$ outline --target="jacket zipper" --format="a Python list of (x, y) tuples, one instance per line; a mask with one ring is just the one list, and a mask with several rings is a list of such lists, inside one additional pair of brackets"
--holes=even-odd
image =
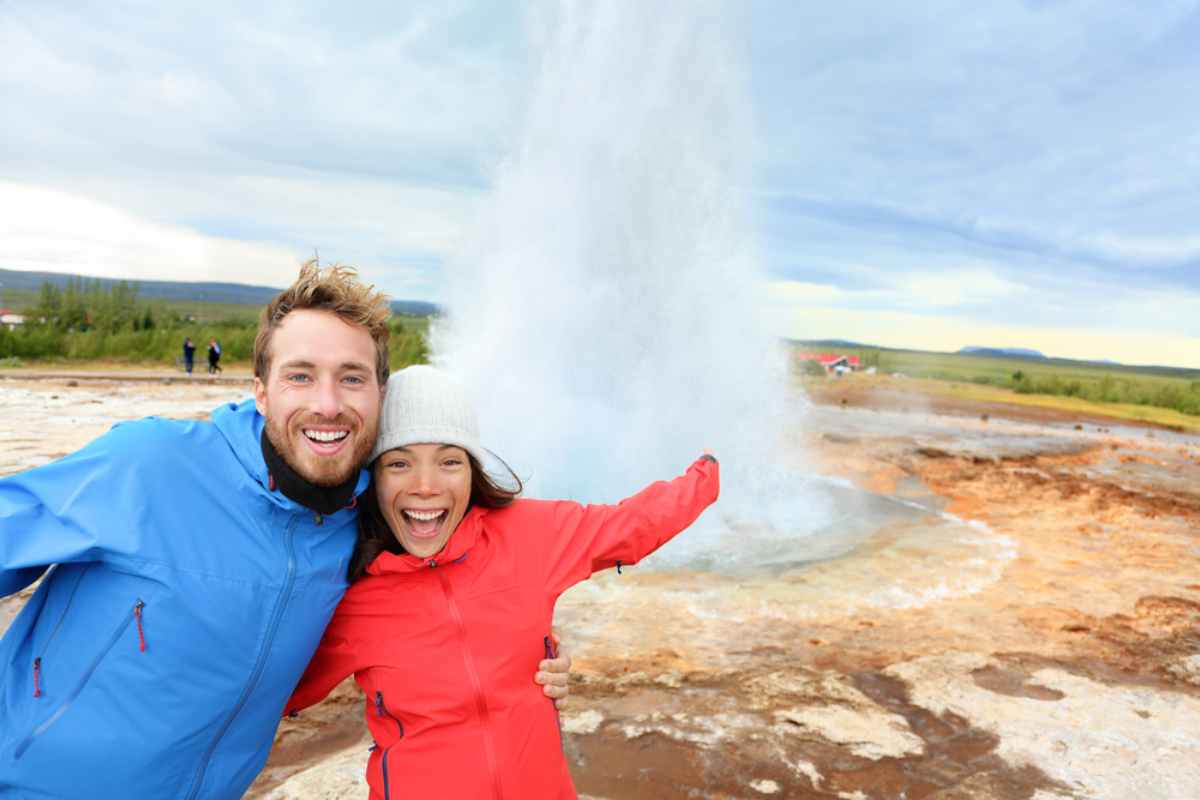
[[(481, 681), (470, 652), (464, 621), (453, 595), (448, 577), (443, 570), (434, 569), (439, 579), (452, 617), (456, 624), (462, 650), (465, 667), (475, 692), (477, 714), (483, 731), (485, 750), (489, 768), (493, 780), (494, 800), (503, 800), (502, 784), (493, 740), (489, 713)], [(428, 564), (432, 568), (436, 567), (436, 562), (432, 561)]]
[(388, 769), (388, 757), (391, 747), (383, 748), (381, 759), (382, 776), (383, 782), (384, 800), (390, 800), (390, 793)]
[(145, 604), (140, 598), (135, 605), (134, 610), (134, 614), (136, 621), (140, 652), (145, 652), (146, 648), (146, 644), (144, 635), (142, 619), (142, 612)]
[[(402, 722), (387, 710), (382, 691), (376, 690), (374, 699), (377, 717), (390, 719), (396, 724), (399, 738), (404, 738), (404, 730)], [(388, 756), (394, 744), (384, 748), (381, 754), (381, 764), (384, 796), (384, 800), (390, 800), (390, 794), (388, 768)]]
[(82, 581), (83, 573), (81, 570), (69, 594), (63, 611), (50, 636), (41, 650), (42, 655), (36, 657), (33, 664), (34, 690), (33, 696), (37, 698), (42, 696), (40, 682), (42, 659), (57, 636), (69, 612), (79, 586)]
[(278, 597), (261, 647), (249, 678), (236, 704), (226, 717), (218, 731), (201, 758), (199, 769), (186, 796), (190, 800), (196, 798), (202, 786), (209, 762), (219, 743), (250, 696), (265, 666), (266, 656), (271, 647), (294, 583), (296, 567), (294, 547), (294, 533), (298, 517), (293, 516), (286, 531), (285, 538), (287, 554), (287, 566), (285, 583)]
[[(13, 753), (14, 760), (20, 759), (34, 740), (43, 734), (64, 715), (89, 681), (102, 660), (112, 649), (131, 623), (133, 614), (124, 617), (102, 649), (97, 654), (86, 669), (73, 689), (64, 698), (63, 702), (49, 717), (36, 727), (18, 744)], [(35, 662), (36, 675), (40, 670), (41, 661), (40, 656)], [(139, 597), (136, 604), (144, 605)]]

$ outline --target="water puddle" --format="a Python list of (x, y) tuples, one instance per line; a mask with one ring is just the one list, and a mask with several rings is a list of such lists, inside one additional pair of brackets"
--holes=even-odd
[[(979, 523), (961, 520), (940, 510), (939, 504), (918, 491), (911, 496), (872, 494), (834, 479), (813, 477), (802, 494), (810, 497), (817, 489), (825, 495), (831, 515), (822, 525), (790, 536), (750, 531), (728, 531), (723, 549), (692, 555), (682, 562), (672, 561), (668, 544), (663, 558), (651, 559), (619, 576), (607, 572), (569, 591), (558, 605), (563, 624), (586, 645), (595, 635), (607, 642), (625, 639), (642, 627), (649, 642), (658, 636), (646, 626), (667, 626), (690, 645), (708, 652), (709, 663), (724, 663), (740, 645), (786, 635), (791, 626), (830, 622), (883, 609), (914, 609), (980, 592), (998, 581), (1019, 550), (1015, 542)], [(603, 619), (597, 619), (597, 609), (604, 608)]]

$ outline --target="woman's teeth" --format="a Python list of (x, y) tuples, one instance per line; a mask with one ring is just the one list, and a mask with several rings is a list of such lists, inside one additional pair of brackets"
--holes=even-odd
[(426, 511), (406, 510), (403, 513), (407, 516), (418, 521), (431, 521), (441, 516), (445, 512), (442, 510)]

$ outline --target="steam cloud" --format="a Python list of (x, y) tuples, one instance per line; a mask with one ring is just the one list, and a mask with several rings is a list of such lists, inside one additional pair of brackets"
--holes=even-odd
[(432, 332), (435, 361), (461, 378), (478, 401), (485, 444), (528, 480), (528, 495), (611, 503), (653, 480), (676, 475), (708, 446), (722, 460), (723, 497), (696, 528), (663, 549), (659, 563), (708, 566), (760, 557), (822, 526), (825, 515), (797, 471), (783, 437), (804, 405), (790, 390), (782, 350), (758, 314), (765, 280), (750, 227), (747, 194), (751, 139), (739, 72), (720, 7), (714, 3), (659, 4), (620, 0), (593, 4), (564, 2), (533, 21), (543, 54), (522, 137), (496, 176), (493, 195), (450, 272), (446, 319)]

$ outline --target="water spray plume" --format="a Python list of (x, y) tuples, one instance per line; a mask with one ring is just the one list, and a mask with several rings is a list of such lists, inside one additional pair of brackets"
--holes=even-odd
[(537, 21), (543, 54), (518, 147), (500, 169), (472, 239), (450, 268), (447, 317), (433, 328), (434, 360), (463, 379), (479, 404), (485, 441), (529, 481), (529, 495), (611, 503), (657, 478), (674, 475), (708, 447), (722, 461), (723, 497), (697, 527), (663, 550), (665, 562), (694, 564), (745, 559), (756, 543), (790, 541), (820, 526), (823, 514), (794, 467), (795, 451), (784, 440), (803, 404), (791, 393), (783, 350), (761, 319), (764, 279), (748, 217), (749, 114), (720, 6), (714, 3), (648, 4), (624, 1), (592, 4), (562, 3)]

